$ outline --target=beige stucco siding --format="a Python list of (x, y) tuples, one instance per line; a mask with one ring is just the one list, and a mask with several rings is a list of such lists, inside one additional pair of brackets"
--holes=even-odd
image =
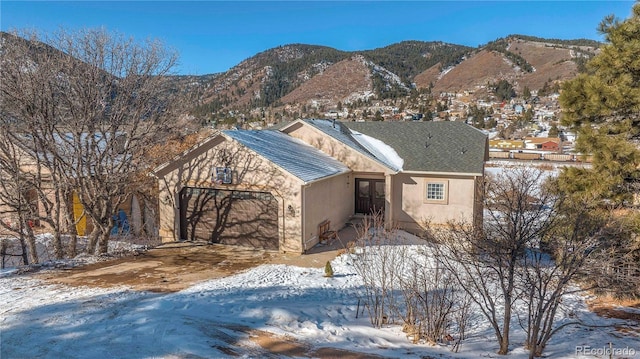
[[(165, 168), (158, 171), (160, 197), (160, 227), (159, 232), (163, 241), (170, 241), (179, 240), (179, 193), (184, 186), (195, 187), (213, 188), (225, 190), (235, 190), (269, 192), (278, 200), (278, 221), (280, 250), (300, 253), (303, 249), (301, 241), (302, 233), (300, 216), (291, 213), (287, 209), (290, 204), (296, 213), (300, 213), (301, 194), (300, 187), (302, 183), (299, 179), (278, 167), (249, 149), (223, 136), (218, 136), (203, 146), (209, 147), (194, 151), (173, 163), (171, 168)], [(230, 167), (233, 172), (233, 184), (217, 184), (212, 182), (212, 175), (214, 167)]]
[(302, 187), (303, 194), (304, 218), (304, 242), (307, 249), (318, 243), (319, 238), (318, 225), (326, 220), (330, 221), (332, 230), (340, 230), (352, 215), (354, 211), (354, 193), (353, 178), (351, 174), (342, 174), (340, 175), (321, 180)]
[[(2, 190), (9, 191), (2, 196), (3, 200), (0, 200), (0, 221), (14, 228), (18, 228), (19, 215), (15, 208), (20, 207), (19, 202), (11, 203), (5, 203), (3, 199), (14, 198), (18, 201), (18, 188), (20, 188), (22, 200), (26, 200), (33, 208), (37, 210), (36, 216), (43, 218), (48, 216), (38, 195), (44, 195), (50, 203), (56, 203), (54, 183), (52, 182), (51, 171), (45, 166), (36, 162), (33, 158), (17, 147), (12, 148), (16, 156), (7, 162), (18, 166), (16, 169), (20, 175), (20, 182), (16, 183), (16, 178), (10, 175), (12, 169), (10, 168), (3, 172), (4, 177), (0, 178), (4, 183)], [(28, 177), (30, 181), (40, 181), (37, 188), (31, 188), (25, 187), (23, 176)], [(43, 226), (49, 230), (47, 222), (37, 220), (31, 222), (32, 225)], [(0, 235), (13, 235), (16, 233), (6, 230), (0, 225)], [(22, 216), (29, 216), (23, 211)], [(60, 210), (64, 211), (64, 207)]]
[[(393, 191), (392, 202), (401, 203), (401, 206), (395, 206), (393, 212), (393, 222), (406, 229), (416, 229), (428, 221), (433, 224), (443, 224), (451, 220), (462, 221), (472, 221), (477, 198), (476, 185), (477, 181), (475, 177), (453, 176), (438, 176), (416, 175), (402, 173), (394, 176), (392, 185)], [(427, 201), (426, 188), (429, 183), (445, 183), (445, 201)]]
[(306, 124), (299, 123), (293, 125), (284, 131), (293, 137), (297, 138), (318, 149), (341, 162), (354, 171), (367, 172), (388, 172), (391, 170), (380, 163), (356, 151), (352, 148), (337, 140), (327, 135), (321, 131)]

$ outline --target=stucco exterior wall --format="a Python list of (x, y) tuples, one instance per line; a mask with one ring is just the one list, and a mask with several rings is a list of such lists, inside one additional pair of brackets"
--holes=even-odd
[[(392, 200), (396, 203), (401, 203), (401, 206), (394, 206), (392, 222), (409, 230), (417, 230), (427, 222), (435, 225), (444, 224), (451, 220), (471, 222), (478, 219), (474, 217), (474, 209), (477, 209), (477, 178), (472, 176), (441, 176), (406, 174), (402, 173), (394, 176), (392, 186), (393, 191)], [(428, 182), (439, 183), (445, 183), (446, 189), (446, 201), (427, 201), (426, 188)]]
[[(55, 203), (56, 199), (54, 185), (51, 178), (51, 173), (49, 169), (42, 165), (39, 166), (33, 159), (21, 150), (17, 148), (12, 149), (16, 151), (17, 157), (11, 159), (19, 166), (18, 170), (21, 175), (31, 177), (32, 181), (40, 180), (39, 189), (23, 187), (25, 182), (20, 183), (22, 199), (28, 202), (33, 208), (37, 210), (36, 216), (43, 217), (47, 216), (38, 193), (45, 196), (49, 202)], [(3, 190), (10, 190), (0, 200), (0, 221), (14, 228), (18, 229), (19, 216), (15, 208), (18, 203), (7, 203), (2, 200), (11, 197), (18, 198), (18, 192), (14, 184), (14, 179), (6, 173), (2, 174), (9, 176), (5, 178), (0, 178), (0, 181), (6, 181)], [(46, 222), (37, 219), (30, 221), (32, 226), (51, 229)], [(6, 230), (0, 225), (0, 235), (15, 235), (14, 232)]]
[(353, 177), (350, 173), (332, 177), (302, 187), (303, 194), (304, 218), (304, 233), (303, 240), (306, 249), (310, 248), (319, 242), (318, 225), (324, 221), (329, 220), (331, 224), (331, 230), (340, 230), (354, 213), (354, 192)]
[[(157, 172), (159, 188), (159, 213), (160, 221), (159, 235), (164, 242), (179, 240), (180, 201), (179, 196), (181, 189), (186, 186), (235, 190), (269, 192), (277, 199), (279, 211), (278, 215), (279, 245), (281, 251), (301, 253), (303, 250), (301, 241), (302, 235), (302, 219), (291, 212), (300, 213), (301, 205), (301, 181), (294, 176), (282, 170), (254, 152), (237, 143), (222, 136), (218, 136), (180, 160), (172, 163), (170, 168), (161, 169)], [(217, 184), (212, 181), (212, 175), (214, 167), (230, 167), (233, 172), (233, 184)], [(289, 205), (293, 210), (288, 210)]]
[(340, 142), (307, 124), (297, 123), (286, 129), (285, 132), (293, 137), (297, 138), (316, 148), (343, 163), (353, 171), (368, 172), (388, 172), (389, 170), (383, 165), (364, 155), (359, 153), (350, 147)]

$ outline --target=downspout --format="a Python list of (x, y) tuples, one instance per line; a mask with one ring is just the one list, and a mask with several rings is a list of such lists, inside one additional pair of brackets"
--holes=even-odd
[(285, 199), (283, 195), (280, 195), (282, 203), (282, 226), (281, 241), (282, 247), (278, 250), (282, 253), (286, 252), (286, 250), (284, 249), (286, 241), (286, 234), (285, 236), (286, 228), (286, 216)]
[(306, 239), (305, 212), (306, 204), (306, 200), (305, 191), (306, 187), (303, 183), (303, 185), (301, 185), (301, 201), (300, 218), (301, 224), (302, 238), (302, 244), (303, 254), (306, 254), (307, 250), (306, 245), (307, 247)]
[(385, 174), (385, 201), (388, 200), (389, 208), (385, 208), (385, 227), (390, 229), (393, 225), (394, 208), (393, 187), (393, 174)]

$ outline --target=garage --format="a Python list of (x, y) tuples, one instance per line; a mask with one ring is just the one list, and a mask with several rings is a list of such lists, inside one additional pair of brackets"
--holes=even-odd
[(209, 188), (185, 187), (180, 193), (180, 236), (182, 240), (195, 241), (202, 241), (271, 250), (279, 250), (278, 221), (278, 206), (277, 201), (269, 192), (263, 192), (228, 190)]

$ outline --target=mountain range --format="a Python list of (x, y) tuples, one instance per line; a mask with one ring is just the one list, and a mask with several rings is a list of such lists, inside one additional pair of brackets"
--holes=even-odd
[(224, 113), (234, 110), (248, 111), (258, 108), (293, 108), (302, 112), (309, 107), (333, 108), (348, 104), (362, 103), (372, 99), (378, 100), (404, 98), (413, 92), (428, 91), (432, 93), (468, 91), (484, 97), (491, 85), (501, 80), (508, 80), (518, 92), (526, 88), (532, 91), (541, 89), (546, 85), (574, 77), (583, 68), (586, 61), (597, 53), (600, 43), (592, 40), (567, 40), (545, 39), (522, 35), (512, 35), (476, 48), (439, 42), (406, 41), (373, 50), (346, 52), (327, 47), (299, 44), (280, 46), (260, 53), (243, 61), (226, 72), (209, 76), (202, 83), (204, 87), (199, 108), (202, 114)]
[(441, 42), (405, 41), (373, 50), (347, 52), (323, 46), (300, 44), (283, 45), (257, 54), (241, 62), (224, 73), (196, 76), (176, 76), (172, 79), (177, 87), (196, 94), (192, 110), (196, 117), (207, 120), (219, 119), (238, 113), (254, 114), (267, 111), (305, 114), (339, 108), (343, 106), (361, 107), (374, 101), (406, 99), (415, 94), (426, 93), (432, 94), (468, 92), (481, 99), (490, 93), (492, 85), (502, 80), (508, 81), (518, 93), (526, 88), (535, 91), (573, 77), (584, 68), (586, 61), (597, 53), (601, 44), (596, 41), (583, 39), (573, 40), (546, 39), (522, 35), (511, 35), (475, 48)]

